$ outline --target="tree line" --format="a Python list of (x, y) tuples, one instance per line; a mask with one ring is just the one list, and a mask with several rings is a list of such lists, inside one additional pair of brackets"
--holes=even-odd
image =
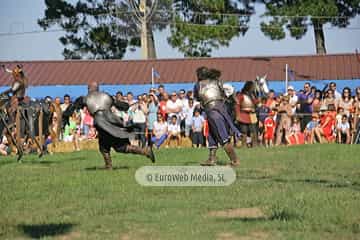
[[(157, 30), (163, 30), (170, 26), (170, 34), (167, 40), (170, 45), (181, 52), (186, 57), (211, 57), (212, 50), (224, 46), (228, 46), (233, 38), (245, 35), (249, 28), (250, 19), (255, 13), (255, 4), (264, 4), (265, 12), (262, 16), (262, 21), (259, 26), (264, 35), (273, 40), (282, 40), (288, 35), (293, 38), (300, 39), (307, 34), (308, 29), (312, 27), (314, 32), (315, 45), (317, 54), (326, 54), (324, 25), (329, 24), (334, 27), (345, 28), (350, 24), (350, 20), (360, 13), (360, 0), (219, 0), (157, 0), (156, 10), (147, 25), (149, 47), (153, 52), (150, 56), (156, 56), (153, 33)], [(65, 59), (122, 59), (127, 51), (132, 51), (141, 46), (140, 34), (141, 30), (139, 24), (134, 20), (133, 9), (129, 0), (79, 0), (75, 1), (57, 0), (44, 0), (46, 6), (43, 17), (38, 20), (38, 24), (45, 30), (57, 26), (63, 29), (66, 33), (58, 40), (65, 46), (62, 53)], [(155, 0), (146, 0), (149, 5)], [(140, 0), (134, 0), (135, 4), (140, 4)]]

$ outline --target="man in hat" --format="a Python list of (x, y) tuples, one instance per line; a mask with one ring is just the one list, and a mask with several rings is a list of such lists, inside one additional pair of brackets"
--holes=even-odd
[(86, 105), (90, 113), (93, 117), (95, 127), (98, 132), (99, 144), (99, 149), (104, 159), (105, 165), (105, 169), (112, 169), (112, 162), (110, 154), (111, 147), (117, 152), (126, 153), (132, 153), (146, 156), (153, 162), (155, 162), (155, 158), (151, 147), (147, 147), (141, 148), (130, 144), (129, 137), (133, 135), (131, 126), (127, 126), (126, 122), (121, 118), (114, 114), (111, 109), (113, 106), (122, 111), (127, 111), (129, 108), (129, 103), (114, 100), (111, 96), (106, 93), (99, 91), (97, 82), (94, 82), (88, 85), (88, 96), (78, 98), (73, 106), (69, 107), (64, 115), (68, 116), (72, 112), (77, 108)]
[(222, 82), (218, 79), (221, 75), (220, 71), (213, 69), (209, 69), (205, 67), (201, 67), (197, 69), (198, 81), (194, 88), (194, 97), (199, 100), (206, 114), (209, 127), (209, 134), (208, 138), (209, 148), (209, 158), (200, 165), (207, 166), (211, 166), (216, 165), (216, 152), (219, 144), (223, 147), (230, 160), (230, 166), (239, 166), (239, 160), (234, 150), (234, 148), (230, 140), (233, 135), (239, 136), (240, 134), (229, 115), (224, 103), (225, 95)]

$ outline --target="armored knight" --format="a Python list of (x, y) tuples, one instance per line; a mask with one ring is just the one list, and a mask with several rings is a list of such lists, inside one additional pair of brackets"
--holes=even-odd
[(99, 149), (104, 159), (105, 165), (105, 169), (112, 169), (112, 162), (110, 152), (111, 146), (116, 152), (126, 153), (130, 153), (144, 155), (149, 158), (153, 162), (155, 162), (155, 158), (151, 147), (141, 148), (137, 146), (133, 146), (130, 144), (129, 137), (133, 134), (132, 132), (131, 126), (127, 126), (126, 122), (121, 118), (114, 114), (111, 108), (114, 106), (121, 111), (127, 111), (129, 107), (128, 103), (114, 100), (111, 96), (98, 90), (98, 84), (95, 82), (90, 84), (88, 88), (89, 91), (87, 96), (80, 98), (75, 101), (75, 105), (68, 108), (65, 113), (65, 117), (75, 110), (73, 109), (81, 105), (86, 105), (90, 113), (94, 118), (94, 125), (98, 132)]
[(236, 98), (236, 102), (235, 109), (237, 125), (242, 135), (242, 144), (245, 145), (246, 143), (246, 137), (250, 137), (251, 139), (252, 146), (256, 146), (258, 141), (257, 136), (257, 123), (258, 123), (256, 115), (256, 106), (259, 101), (255, 96), (255, 83), (251, 81), (247, 81), (244, 86), (241, 92), (237, 94)]
[(201, 106), (205, 112), (207, 117), (209, 128), (209, 134), (208, 138), (209, 148), (209, 158), (200, 165), (207, 166), (211, 166), (216, 165), (216, 152), (219, 144), (223, 147), (230, 160), (230, 166), (239, 166), (239, 160), (230, 141), (232, 135), (240, 136), (240, 132), (236, 129), (224, 103), (225, 95), (222, 82), (219, 79), (221, 73), (217, 70), (213, 69), (208, 69), (205, 67), (200, 67), (197, 72), (198, 81), (194, 88), (194, 97), (201, 102)]

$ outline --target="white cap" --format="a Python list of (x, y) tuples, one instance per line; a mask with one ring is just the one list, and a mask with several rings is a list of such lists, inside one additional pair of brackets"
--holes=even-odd
[(288, 86), (287, 90), (294, 90), (294, 87), (292, 86)]

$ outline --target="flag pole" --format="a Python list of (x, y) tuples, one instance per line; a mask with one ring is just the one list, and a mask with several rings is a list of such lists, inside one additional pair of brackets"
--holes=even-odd
[(151, 76), (151, 84), (153, 89), (154, 87), (154, 69), (153, 67), (152, 67), (151, 71), (152, 69)]
[(285, 82), (285, 94), (287, 92), (288, 84), (288, 64), (286, 64), (286, 69), (285, 73), (286, 71)]

